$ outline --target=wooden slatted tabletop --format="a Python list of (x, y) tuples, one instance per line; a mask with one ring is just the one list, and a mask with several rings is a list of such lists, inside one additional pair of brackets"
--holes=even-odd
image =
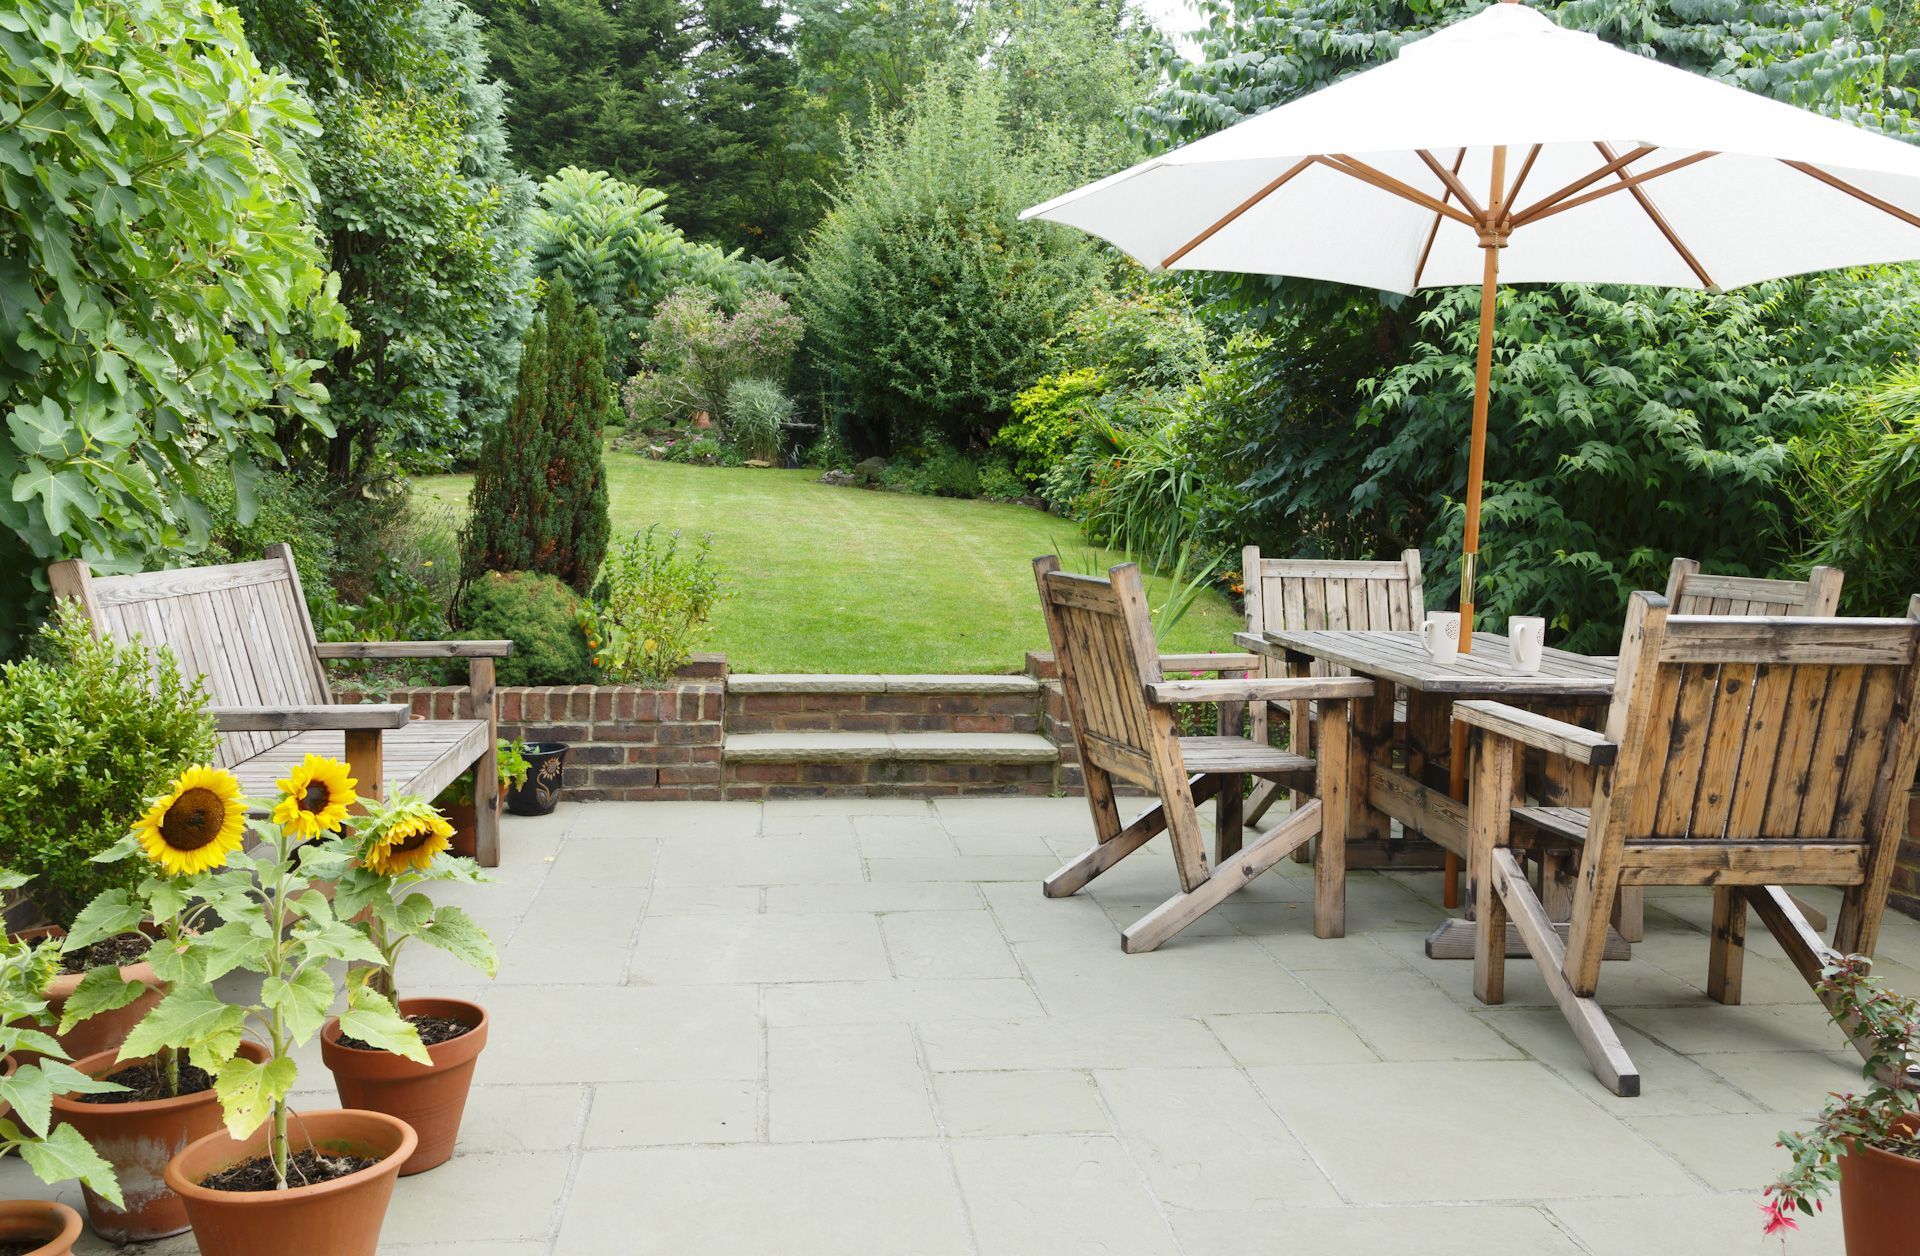
[(1355, 673), (1390, 681), (1421, 692), (1475, 697), (1526, 696), (1586, 698), (1611, 696), (1615, 674), (1615, 659), (1544, 649), (1541, 670), (1523, 674), (1512, 667), (1508, 642), (1503, 635), (1485, 632), (1473, 633), (1473, 650), (1444, 665), (1435, 663), (1423, 647), (1418, 631), (1316, 630), (1236, 634), (1236, 640), (1244, 649), (1276, 657), (1291, 653), (1345, 666)]

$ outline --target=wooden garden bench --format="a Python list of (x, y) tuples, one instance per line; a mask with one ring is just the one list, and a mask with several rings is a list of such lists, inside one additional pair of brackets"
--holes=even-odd
[[(1114, 566), (1107, 580), (1062, 572), (1057, 557), (1045, 556), (1033, 565), (1077, 747), (1098, 842), (1045, 880), (1047, 897), (1070, 896), (1164, 830), (1169, 835), (1181, 891), (1122, 932), (1122, 949), (1133, 954), (1155, 948), (1316, 835), (1315, 936), (1336, 938), (1344, 933), (1345, 836), (1349, 777), (1348, 699), (1370, 695), (1373, 684), (1361, 678), (1323, 677), (1165, 681), (1137, 566)], [(1316, 759), (1236, 736), (1181, 737), (1173, 720), (1179, 703), (1220, 703), (1222, 729), (1236, 725), (1228, 712), (1243, 703), (1317, 701), (1321, 731)], [(1314, 795), (1259, 841), (1242, 849), (1244, 783), (1248, 776), (1279, 781)], [(1115, 780), (1141, 787), (1160, 799), (1130, 825), (1121, 823), (1115, 797)], [(1216, 863), (1209, 868), (1196, 808), (1209, 797), (1216, 801)], [(1229, 667), (1233, 656), (1205, 656), (1215, 670)], [(1189, 656), (1169, 656), (1178, 667), (1194, 666)], [(1240, 666), (1258, 665), (1247, 655)]]
[[(1912, 599), (1907, 619), (1672, 615), (1666, 598), (1642, 591), (1630, 601), (1613, 699), (1603, 731), (1585, 729), (1493, 701), (1461, 702), (1454, 712), (1472, 730), (1469, 872), (1476, 903), (1475, 993), (1484, 1003), (1502, 1002), (1507, 919), (1515, 925), (1599, 1078), (1619, 1095), (1638, 1094), (1639, 1077), (1595, 997), (1611, 904), (1622, 886), (1695, 885), (1715, 888), (1706, 991), (1722, 1004), (1739, 1002), (1747, 909), (1753, 909), (1810, 985), (1834, 952), (1872, 954), (1894, 870), (1907, 792), (1920, 760), (1920, 598)], [(1531, 807), (1515, 803), (1515, 776), (1528, 746), (1595, 768), (1591, 807)], [(1542, 855), (1571, 852), (1579, 863), (1564, 944), (1519, 862), (1526, 848)], [(1830, 949), (1782, 885), (1832, 885), (1844, 890)]]
[(1666, 593), (1670, 614), (1682, 616), (1721, 615), (1790, 615), (1826, 617), (1837, 615), (1844, 574), (1837, 568), (1814, 566), (1805, 582), (1719, 575), (1701, 572), (1698, 561), (1678, 556), (1672, 561)]
[[(48, 568), (52, 592), (79, 602), (97, 632), (171, 648), (185, 675), (203, 680), (221, 741), (214, 762), (233, 771), (250, 799), (272, 798), (276, 782), (310, 754), (345, 760), (366, 796), (410, 794), (432, 799), (470, 768), (475, 770), (476, 856), (487, 867), (498, 863), (496, 659), (512, 653), (509, 641), (318, 642), (314, 634), (290, 547), (276, 543), (262, 561), (114, 576), (97, 576), (75, 559)], [(411, 659), (467, 658), (475, 719), (412, 720), (405, 704), (335, 704), (323, 666), (326, 659)]]

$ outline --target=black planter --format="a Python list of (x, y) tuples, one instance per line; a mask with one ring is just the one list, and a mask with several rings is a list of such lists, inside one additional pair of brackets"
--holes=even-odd
[(544, 815), (553, 811), (560, 797), (565, 758), (570, 748), (569, 744), (561, 742), (532, 742), (526, 744), (523, 753), (529, 765), (524, 785), (508, 788), (505, 800), (507, 810), (513, 814), (524, 816)]

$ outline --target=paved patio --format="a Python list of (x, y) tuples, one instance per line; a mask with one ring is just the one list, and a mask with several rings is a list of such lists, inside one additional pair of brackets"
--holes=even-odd
[[(504, 967), (491, 987), (429, 952), (403, 963), (402, 986), (483, 999), (494, 1019), (456, 1160), (397, 1189), (382, 1252), (485, 1256), (903, 1256), (1101, 1256), (1731, 1254), (1780, 1251), (1759, 1235), (1758, 1189), (1779, 1169), (1773, 1137), (1858, 1074), (1843, 1041), (1760, 929), (1753, 933), (1744, 1008), (1721, 1008), (1704, 997), (1707, 897), (1656, 891), (1633, 961), (1608, 965), (1601, 991), (1644, 1075), (1644, 1096), (1619, 1100), (1598, 1086), (1528, 960), (1510, 962), (1506, 1007), (1475, 1003), (1469, 963), (1427, 962), (1420, 941), (1439, 918), (1437, 875), (1357, 874), (1349, 886), (1347, 939), (1314, 940), (1305, 867), (1286, 863), (1154, 955), (1123, 956), (1116, 931), (1166, 895), (1174, 877), (1164, 846), (1132, 857), (1076, 900), (1046, 901), (1037, 882), (1092, 832), (1080, 799), (586, 805), (507, 824), (497, 884), (461, 893), (501, 941)], [(1920, 924), (1895, 915), (1884, 932), (1882, 971), (1906, 989), (1920, 988)], [(1832, 1210), (1787, 1244), (1792, 1256), (1842, 1251)], [(314, 1107), (334, 1102), (314, 1057), (301, 1064)], [(45, 1194), (12, 1163), (0, 1191)], [(194, 1250), (183, 1238), (144, 1249), (162, 1256)]]

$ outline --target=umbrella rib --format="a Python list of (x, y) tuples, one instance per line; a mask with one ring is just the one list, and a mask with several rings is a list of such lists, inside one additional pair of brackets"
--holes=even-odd
[[(1685, 245), (1643, 188), (1636, 186), (1629, 189), (1637, 203), (1653, 224), (1706, 288), (1717, 290), (1718, 286), (1693, 254)], [(1602, 141), (1595, 141), (1595, 146), (1604, 159), (1610, 162), (1616, 157), (1610, 146)], [(1624, 172), (1616, 170), (1616, 175), (1623, 180), (1627, 177)]]
[(1531, 148), (1514, 182), (1501, 200), (1506, 209), (1502, 219), (1511, 224), (1511, 209), (1542, 150), (1543, 145), (1535, 143)]
[[(1566, 198), (1579, 192), (1618, 170), (1656, 150), (1654, 146), (1642, 145), (1610, 162), (1598, 169), (1549, 194), (1512, 217), (1512, 221), (1516, 225)], [(1530, 168), (1532, 160), (1531, 156), (1528, 163)]]
[[(1447, 169), (1424, 148), (1416, 150), (1417, 154), (1441, 181), (1452, 195), (1458, 198), (1467, 211), (1477, 220), (1484, 222), (1487, 217), (1486, 212), (1456, 176), (1461, 161), (1457, 159), (1453, 170)], [(1464, 147), (1461, 151), (1463, 157)]]
[(1920, 216), (1890, 203), (1838, 177), (1811, 163), (1794, 160), (1783, 160), (1784, 164), (1851, 196), (1911, 226), (1920, 228)]
[(1583, 195), (1543, 205), (1539, 203), (1513, 218), (1513, 224), (1516, 228), (1592, 202), (1617, 192), (1631, 190), (1646, 182), (1717, 155), (1713, 150), (1695, 153), (1647, 171), (1627, 176), (1613, 163), (1609, 163), (1609, 168), (1604, 168), (1594, 177), (1603, 177), (1610, 173), (1619, 173), (1619, 181)]
[(1257, 191), (1207, 228), (1170, 254), (1161, 263), (1159, 269), (1167, 270), (1188, 253), (1234, 221), (1318, 160), (1313, 156), (1301, 160)]
[(1316, 158), (1331, 168), (1390, 193), (1434, 211), (1477, 231), (1481, 224), (1464, 212), (1391, 176), (1345, 154), (1337, 153)]
[[(1442, 221), (1441, 215), (1436, 212), (1426, 237), (1414, 274), (1412, 288), (1418, 290)], [(1464, 161), (1466, 149), (1463, 145), (1458, 150), (1452, 166), (1452, 172), (1456, 177)]]

